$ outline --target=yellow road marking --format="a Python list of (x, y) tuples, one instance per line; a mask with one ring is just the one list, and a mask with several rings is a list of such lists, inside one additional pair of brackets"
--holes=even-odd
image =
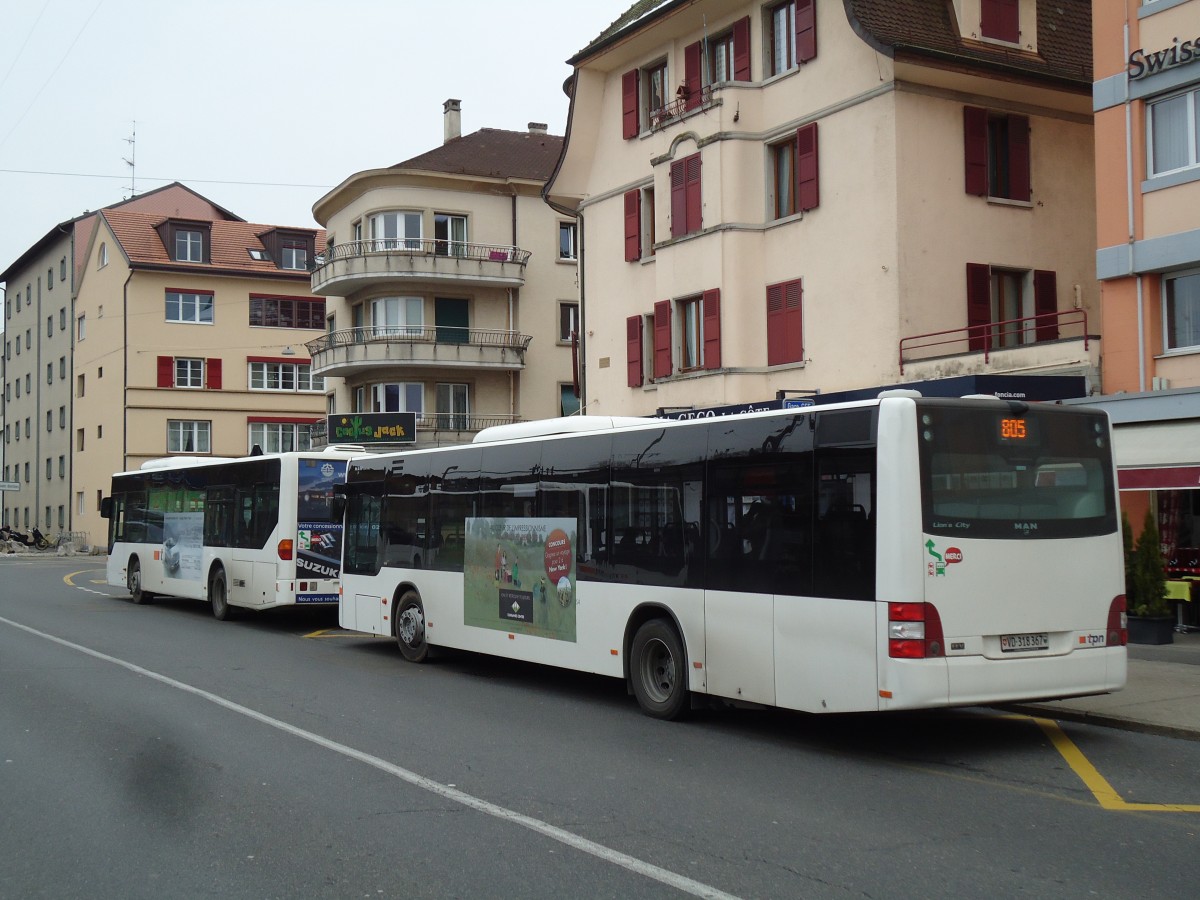
[[(93, 566), (93, 569), (88, 569), (76, 571), (63, 576), (63, 582), (69, 586), (74, 587), (79, 587), (71, 580), (76, 577), (90, 571), (97, 571)], [(93, 580), (92, 583), (107, 583), (106, 579), (101, 581), (97, 581)]]
[(373, 635), (356, 632), (344, 632), (339, 630), (338, 633), (332, 633), (334, 629), (322, 629), (302, 636), (307, 639), (312, 638), (356, 638), (373, 637)]
[(1064, 732), (1054, 720), (1037, 717), (1030, 717), (1042, 730), (1054, 746), (1091, 792), (1103, 809), (1116, 811), (1157, 812), (1200, 812), (1200, 805), (1172, 804), (1131, 803), (1124, 800)]

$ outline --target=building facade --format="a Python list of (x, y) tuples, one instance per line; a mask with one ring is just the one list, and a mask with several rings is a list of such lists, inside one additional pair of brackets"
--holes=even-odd
[(81, 260), (73, 319), (68, 323), (73, 341), (71, 441), (73, 528), (100, 542), (107, 529), (98, 512), (113, 472), (136, 468), (149, 459), (173, 455), (244, 456), (258, 448), (265, 452), (308, 448), (313, 427), (325, 410), (325, 387), (313, 372), (304, 344), (325, 327), (325, 300), (309, 293), (310, 269), (325, 238), (319, 230), (248, 223), (189, 191), (191, 199), (164, 213), (115, 208), (100, 211)]
[[(532, 122), (527, 133), (489, 129), (461, 135), (461, 103), (450, 99), (444, 106), (445, 140), (441, 147), (391, 167), (355, 173), (314, 205), (314, 216), (329, 232), (323, 261), (312, 274), (312, 291), (329, 297), (328, 333), (308, 343), (316, 373), (327, 378), (331, 391), (329, 441), (424, 446), (463, 442), (485, 426), (573, 413), (578, 407), (572, 373), (572, 337), (577, 321), (577, 234), (574, 216), (557, 213), (542, 201), (541, 190), (561, 150), (562, 138), (547, 134), (545, 126)], [(382, 431), (355, 429), (360, 422), (387, 421)]]
[(1094, 201), (1089, 6), (1088, 2), (797, 0), (765, 4), (720, 0), (639, 2), (575, 58), (567, 144), (545, 194), (554, 205), (578, 211), (583, 239), (581, 276), (584, 394), (590, 412), (629, 414), (749, 402), (793, 393), (826, 392), (952, 376), (1001, 373), (1084, 375), (1098, 388), (1100, 311), (1093, 261)]
[(1200, 212), (1200, 4), (1200, 0), (1107, 0), (1094, 4), (1095, 81), (1094, 86), (1097, 198), (1098, 204), (1096, 270), (1100, 280), (1105, 328), (1103, 372), (1104, 396), (1099, 401), (1113, 416), (1122, 506), (1139, 532), (1147, 509), (1155, 510), (1165, 559), (1177, 593), (1183, 580), (1200, 576)]

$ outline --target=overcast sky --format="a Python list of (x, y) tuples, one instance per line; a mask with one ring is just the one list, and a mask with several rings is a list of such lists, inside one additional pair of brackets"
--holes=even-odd
[(433, 149), (443, 141), (443, 101), (461, 99), (463, 134), (487, 127), (524, 131), (530, 121), (547, 123), (552, 134), (564, 134), (569, 104), (561, 86), (572, 70), (565, 63), (628, 8), (633, 0), (547, 0), (423, 2), (412, 0), (195, 0), (188, 5), (160, 0), (27, 0), (6, 4), (0, 58), (0, 272), (57, 223), (176, 179), (250, 222), (313, 227), (311, 207), (327, 190), (359, 170), (388, 166)]

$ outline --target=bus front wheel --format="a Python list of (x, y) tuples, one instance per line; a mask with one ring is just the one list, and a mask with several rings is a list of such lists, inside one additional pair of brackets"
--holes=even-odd
[(419, 597), (414, 591), (408, 591), (401, 597), (396, 609), (395, 622), (395, 633), (399, 648), (405, 659), (414, 662), (422, 662), (427, 656), (429, 650), (425, 634), (425, 621), (423, 607)]
[(669, 720), (682, 717), (689, 708), (689, 701), (683, 644), (675, 627), (667, 619), (651, 619), (639, 627), (631, 644), (630, 677), (633, 692), (643, 712), (652, 717)]
[(143, 589), (142, 584), (142, 577), (139, 560), (135, 558), (129, 562), (127, 573), (127, 586), (133, 603), (139, 605), (145, 604), (151, 601), (154, 595), (150, 592)]
[(228, 602), (227, 586), (225, 573), (222, 569), (218, 569), (211, 578), (209, 586), (209, 596), (214, 617), (221, 622), (231, 618), (232, 609)]

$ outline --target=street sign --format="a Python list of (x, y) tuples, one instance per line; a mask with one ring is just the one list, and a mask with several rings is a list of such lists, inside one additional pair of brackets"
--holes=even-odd
[(20, 489), (20, 483), (15, 481), (0, 481), (0, 491), (16, 491)]

